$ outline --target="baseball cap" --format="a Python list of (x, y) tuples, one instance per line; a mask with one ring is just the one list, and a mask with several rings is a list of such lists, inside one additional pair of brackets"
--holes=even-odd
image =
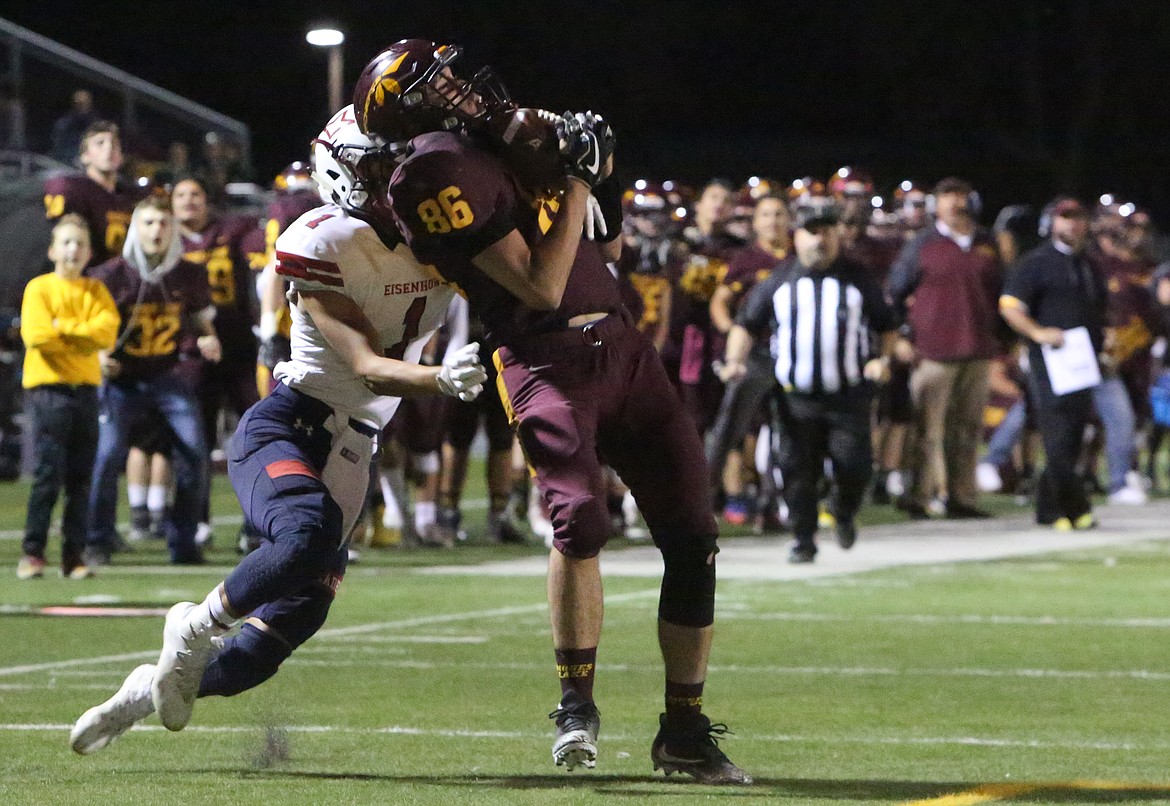
[(839, 223), (841, 214), (840, 206), (836, 204), (834, 200), (821, 197), (814, 197), (799, 205), (793, 215), (793, 229), (806, 229), (818, 225), (831, 225)]
[(1078, 200), (1074, 198), (1063, 198), (1056, 202), (1052, 208), (1052, 215), (1056, 217), (1075, 216), (1079, 216), (1088, 217), (1088, 212), (1084, 205)]

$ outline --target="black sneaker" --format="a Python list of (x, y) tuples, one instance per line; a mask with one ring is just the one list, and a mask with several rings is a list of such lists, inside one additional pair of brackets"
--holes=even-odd
[(667, 728), (666, 714), (661, 714), (660, 719), (660, 729), (652, 745), (651, 758), (655, 770), (662, 769), (667, 776), (677, 772), (689, 774), (699, 783), (720, 785), (724, 784), (747, 785), (753, 783), (752, 777), (732, 763), (718, 747), (718, 738), (730, 733), (725, 723), (712, 724), (707, 716), (699, 714), (681, 729)]
[(130, 530), (128, 536), (128, 540), (135, 543), (144, 541), (150, 537), (151, 525), (151, 515), (147, 507), (145, 505), (138, 507), (131, 507), (131, 513)]
[(857, 531), (855, 523), (852, 518), (847, 519), (838, 519), (836, 525), (836, 532), (837, 542), (840, 548), (844, 550), (850, 550), (855, 543), (857, 536)]
[(815, 545), (806, 544), (797, 542), (791, 548), (788, 558), (789, 564), (809, 564), (814, 562), (817, 551)]
[(549, 719), (556, 719), (556, 732), (552, 750), (553, 760), (557, 766), (565, 766), (571, 771), (579, 765), (592, 769), (595, 765), (597, 754), (597, 738), (600, 726), (600, 714), (595, 704), (571, 693), (564, 697), (558, 708), (549, 714)]

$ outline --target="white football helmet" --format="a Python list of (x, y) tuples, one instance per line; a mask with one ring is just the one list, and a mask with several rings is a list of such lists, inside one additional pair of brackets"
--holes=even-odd
[(362, 211), (369, 209), (380, 186), (388, 182), (395, 165), (394, 151), (380, 138), (363, 134), (358, 127), (352, 104), (338, 111), (312, 143), (312, 178), (316, 183), (320, 197), (327, 203), (335, 203), (346, 209)]

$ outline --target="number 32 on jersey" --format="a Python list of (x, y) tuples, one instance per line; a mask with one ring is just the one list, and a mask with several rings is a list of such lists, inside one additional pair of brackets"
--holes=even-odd
[(439, 192), (435, 198), (426, 199), (418, 205), (417, 212), (430, 233), (443, 234), (462, 229), (470, 225), (474, 220), (474, 215), (470, 206), (466, 200), (461, 198), (461, 189), (457, 186), (451, 185)]

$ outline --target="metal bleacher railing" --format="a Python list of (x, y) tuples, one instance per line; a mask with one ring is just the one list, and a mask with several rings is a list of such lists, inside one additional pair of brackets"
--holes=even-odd
[[(245, 164), (251, 164), (251, 132), (246, 124), (116, 68), (0, 17), (0, 43), (7, 51), (7, 87), (19, 103), (26, 98), (25, 90), (31, 76), (31, 65), (51, 66), (86, 83), (104, 89), (121, 100), (121, 126), (129, 132), (137, 129), (139, 109), (148, 109), (155, 113), (194, 127), (203, 132), (218, 132), (231, 137), (239, 144)], [(17, 128), (11, 139), (27, 148), (30, 141), (24, 128), (28, 124), (21, 114), (14, 123)], [(33, 156), (16, 161), (25, 176), (38, 168)], [(13, 164), (11, 154), (7, 163)]]

